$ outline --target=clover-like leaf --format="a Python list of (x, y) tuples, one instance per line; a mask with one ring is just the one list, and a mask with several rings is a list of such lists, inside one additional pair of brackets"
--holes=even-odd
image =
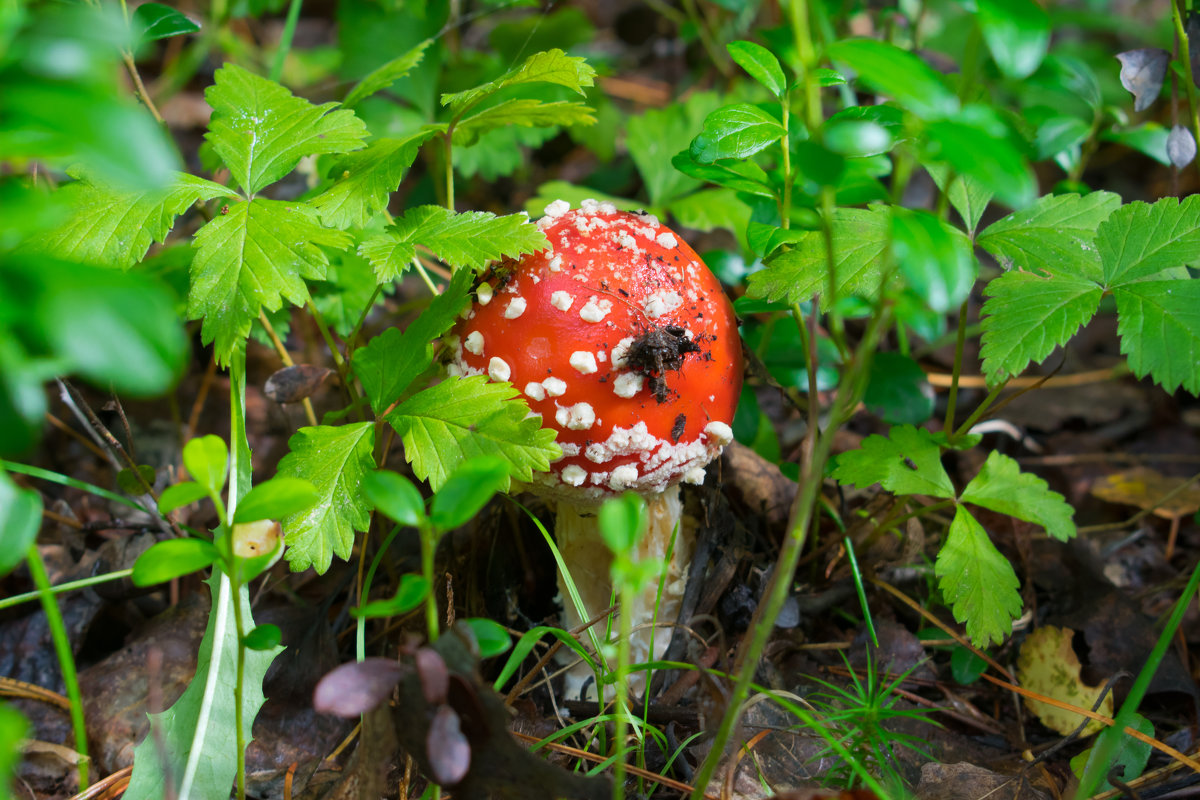
[(860, 448), (840, 454), (832, 475), (839, 482), (865, 488), (877, 483), (887, 490), (896, 494), (913, 494), (952, 499), (955, 495), (953, 485), (948, 474), (940, 462), (941, 448), (929, 431), (909, 424), (892, 427), (887, 437), (875, 433), (862, 441)]
[(996, 451), (992, 451), (978, 474), (964, 489), (959, 502), (971, 503), (1042, 526), (1050, 536), (1062, 541), (1072, 538), (1076, 532), (1072, 509), (1061, 494), (1050, 490), (1045, 480), (1031, 473), (1023, 472), (1015, 460)]

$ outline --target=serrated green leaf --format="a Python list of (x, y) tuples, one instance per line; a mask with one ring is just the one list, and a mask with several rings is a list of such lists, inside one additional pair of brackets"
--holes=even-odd
[(408, 386), (433, 363), (432, 340), (442, 335), (455, 324), (458, 314), (468, 303), (472, 274), (470, 270), (459, 270), (453, 276), (445, 291), (433, 299), (428, 308), (402, 332), (393, 327), (376, 336), (364, 347), (355, 352), (352, 366), (375, 413), (380, 414), (399, 398)]
[(1116, 210), (1097, 230), (1096, 245), (1102, 259), (1104, 285), (1110, 289), (1147, 278), (1165, 269), (1191, 263), (1200, 259), (1200, 195), (1192, 195), (1180, 202), (1174, 197), (1163, 198), (1152, 205), (1139, 201), (1129, 203)]
[(749, 75), (769, 90), (778, 98), (782, 98), (787, 86), (787, 81), (777, 57), (769, 50), (753, 42), (747, 41), (735, 41), (726, 45), (726, 49), (735, 62), (739, 64)]
[(1094, 241), (1097, 230), (1121, 205), (1120, 196), (1107, 192), (1094, 192), (1087, 195), (1045, 195), (1028, 208), (1012, 213), (990, 225), (979, 234), (976, 242), (995, 257), (1005, 269), (1020, 268), (1057, 275), (1074, 275), (1101, 281), (1100, 255)]
[(325, 153), (343, 153), (361, 148), (367, 135), (365, 124), (348, 109), (338, 109), (338, 103), (331, 102), (318, 106), (295, 96), (281, 85), (256, 75), (241, 67), (228, 62), (214, 74), (215, 83), (205, 91), (205, 98), (214, 110), (206, 138), (247, 195), (252, 195), (290, 173), (303, 156)]
[(138, 191), (128, 191), (94, 182), (87, 176), (61, 187), (58, 197), (70, 211), (63, 223), (39, 237), (31, 245), (61, 258), (127, 269), (141, 260), (154, 242), (164, 242), (177, 217), (199, 200), (207, 200), (217, 197), (237, 197), (236, 192), (221, 185), (183, 173), (176, 173), (166, 188)]
[(404, 441), (406, 456), (418, 477), (429, 481), (436, 493), (456, 467), (466, 459), (479, 455), (498, 455), (509, 464), (512, 476), (522, 481), (531, 481), (533, 470), (548, 470), (550, 461), (561, 456), (561, 450), (554, 442), (554, 431), (541, 428), (540, 417), (530, 417), (528, 406), (517, 398), (519, 394), (510, 384), (489, 382), (483, 375), (458, 379), (450, 379), (422, 391), (402, 402), (386, 418)]
[[(883, 278), (883, 260), (890, 244), (891, 214), (886, 208), (865, 209), (836, 209), (832, 225), (838, 298), (852, 295), (872, 297), (878, 294)], [(768, 261), (767, 268), (751, 275), (748, 279), (747, 296), (791, 303), (803, 303), (820, 293), (822, 311), (828, 308), (828, 286), (829, 282), (825, 244), (821, 232), (813, 231), (807, 233), (790, 251), (780, 253)]]
[(968, 637), (978, 648), (1000, 643), (1011, 633), (1012, 621), (1021, 614), (1022, 603), (1017, 576), (1010, 562), (998, 551), (983, 527), (964, 507), (958, 506), (946, 540), (936, 559), (935, 571), (943, 597), (951, 606), (956, 619), (965, 624)]
[(841, 484), (853, 484), (859, 488), (866, 488), (877, 483), (887, 490), (896, 494), (913, 494), (952, 499), (955, 495), (953, 485), (940, 460), (941, 448), (927, 430), (907, 424), (891, 428), (887, 437), (875, 433), (863, 440), (859, 449), (839, 454), (833, 476)]
[(881, 93), (892, 97), (902, 106), (924, 119), (934, 119), (954, 113), (959, 107), (958, 99), (938, 73), (915, 55), (894, 45), (870, 39), (849, 39), (836, 42), (828, 48), (828, 56), (835, 61), (849, 64), (862, 80)]
[(1011, 271), (991, 280), (983, 292), (989, 297), (983, 307), (981, 358), (989, 385), (996, 385), (1009, 376), (1019, 375), (1032, 362), (1040, 363), (1057, 347), (1064, 345), (1098, 310), (1103, 291), (1094, 281), (1071, 274), (1039, 275), (1023, 271)]
[[(984, 212), (995, 194), (972, 176), (954, 174), (946, 164), (926, 164), (927, 170), (941, 191), (946, 192), (950, 203), (962, 218), (969, 234), (974, 233)], [(947, 178), (951, 179), (949, 187), (945, 186)]]
[(554, 49), (529, 56), (520, 66), (489, 82), (462, 92), (441, 95), (442, 106), (449, 106), (452, 113), (456, 115), (483, 99), (507, 87), (531, 83), (549, 83), (566, 87), (582, 95), (584, 89), (594, 85), (595, 70), (583, 58), (567, 56), (562, 50)]
[(191, 287), (188, 300), (189, 319), (203, 319), (202, 342), (213, 343), (218, 362), (225, 365), (236, 344), (248, 336), (252, 324), (261, 310), (276, 311), (285, 299), (294, 304), (303, 304), (309, 296), (304, 279), (324, 279), (328, 258), (317, 245), (344, 249), (351, 241), (349, 234), (321, 227), (315, 210), (306, 206), (259, 198), (230, 206), (227, 211), (202, 227), (193, 238), (197, 252), (191, 266)]
[(504, 101), (461, 120), (454, 128), (453, 139), (455, 145), (469, 146), (475, 143), (480, 135), (496, 129), (513, 125), (528, 127), (570, 126), (595, 124), (594, 109), (581, 102), (562, 101), (552, 102), (524, 98)]
[(894, 206), (892, 210), (891, 234), (893, 255), (910, 289), (934, 311), (945, 313), (957, 308), (967, 296), (975, 282), (977, 267), (967, 236), (928, 212)]
[(992, 450), (977, 476), (965, 488), (959, 498), (960, 502), (972, 503), (1044, 527), (1048, 534), (1061, 541), (1071, 539), (1076, 533), (1072, 509), (1061, 494), (1050, 490), (1046, 481), (1031, 473), (1022, 472), (1016, 460)]
[(703, 130), (691, 143), (690, 154), (697, 163), (708, 164), (723, 159), (744, 159), (780, 141), (784, 131), (782, 124), (774, 117), (756, 106), (748, 104), (734, 104), (719, 109), (709, 114), (705, 121)]
[(137, 32), (136, 37), (139, 43), (154, 41), (200, 31), (200, 26), (181, 12), (157, 2), (147, 2), (137, 7), (134, 12), (130, 24), (131, 29)]
[(341, 229), (365, 226), (370, 219), (387, 207), (390, 194), (395, 191), (419, 152), (421, 144), (433, 134), (429, 130), (403, 139), (387, 138), (376, 139), (365, 149), (346, 155), (335, 162), (328, 173), (334, 178), (334, 184), (308, 202), (318, 211), (323, 224)]
[(549, 246), (544, 234), (523, 214), (497, 216), (490, 213), (475, 211), (456, 213), (438, 206), (420, 206), (410, 210), (380, 237), (374, 237), (360, 246), (360, 254), (369, 259), (381, 280), (389, 280), (408, 248), (400, 245), (423, 245), (443, 261), (456, 267), (480, 268), (497, 259), (539, 251)]
[(388, 283), (402, 276), (412, 264), (413, 260), (416, 256), (416, 248), (414, 243), (407, 241), (401, 241), (391, 234), (381, 234), (366, 239), (358, 247), (357, 254), (369, 262), (379, 283)]
[(373, 71), (356, 84), (343, 101), (342, 106), (352, 107), (368, 97), (387, 88), (405, 76), (422, 61), (426, 49), (434, 42), (427, 38), (402, 55), (387, 62)]
[(330, 566), (333, 554), (346, 560), (351, 554), (355, 532), (365, 532), (369, 524), (370, 507), (361, 488), (364, 474), (374, 468), (374, 426), (370, 421), (342, 426), (301, 427), (289, 441), (290, 452), (279, 463), (277, 474), (305, 479), (311, 482), (318, 492), (318, 501), (305, 511), (285, 517), (281, 522), (288, 547), (285, 555), (293, 572), (311, 567), (323, 574)]
[(1004, 75), (1011, 79), (1024, 79), (1037, 70), (1046, 54), (1050, 38), (1050, 22), (1047, 12), (1033, 0), (976, 0), (977, 12), (981, 31), (996, 64)]
[[(221, 797), (230, 792), (237, 768), (237, 755), (230, 743), (236, 741), (236, 706), (238, 675), (238, 639), (230, 580), (217, 569), (207, 582), (215, 599), (198, 653), (197, 670), (184, 693), (166, 712), (151, 715), (156, 734), (145, 738), (134, 750), (133, 776), (124, 796), (132, 800), (158, 800), (170, 796), (179, 797), (185, 780), (191, 797)], [(278, 647), (269, 650), (244, 652), (241, 697), (244, 729), (248, 740), (254, 720), (265, 699), (261, 687), (269, 665), (284, 648)], [(243, 586), (236, 600), (241, 606), (242, 617), (247, 630), (254, 627), (247, 586)], [(175, 785), (167, 788), (168, 774)]]
[(1132, 371), (1140, 378), (1148, 374), (1169, 393), (1181, 386), (1194, 395), (1200, 395), (1200, 278), (1187, 280), (1144, 281), (1120, 286), (1113, 291), (1118, 311), (1118, 330), (1121, 352), (1127, 356)]

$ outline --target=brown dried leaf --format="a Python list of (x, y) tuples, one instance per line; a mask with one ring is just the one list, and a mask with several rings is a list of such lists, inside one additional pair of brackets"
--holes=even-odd
[(1189, 515), (1200, 509), (1200, 487), (1193, 486), (1180, 492), (1164, 503), (1162, 498), (1186, 483), (1187, 479), (1164, 475), (1148, 467), (1137, 467), (1130, 470), (1119, 472), (1098, 480), (1091, 487), (1091, 494), (1109, 502), (1135, 506), (1144, 510), (1151, 509), (1156, 516), (1173, 519)]
[(331, 375), (336, 374), (329, 368), (301, 364), (283, 368), (277, 371), (268, 378), (264, 386), (264, 392), (268, 398), (275, 402), (283, 404), (298, 402), (314, 394)]

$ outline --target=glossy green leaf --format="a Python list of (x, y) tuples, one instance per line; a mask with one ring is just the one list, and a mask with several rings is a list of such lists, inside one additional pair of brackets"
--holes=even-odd
[(334, 184), (308, 202), (316, 209), (325, 225), (342, 229), (365, 226), (371, 219), (386, 208), (391, 195), (396, 189), (416, 157), (422, 144), (432, 133), (427, 131), (404, 138), (379, 138), (372, 141), (365, 149), (345, 155), (334, 162), (328, 174), (334, 178)]
[(200, 31), (200, 26), (181, 12), (157, 2), (146, 2), (136, 8), (132, 16), (131, 26), (140, 42), (154, 41)]
[(1181, 202), (1175, 197), (1164, 198), (1153, 204), (1136, 201), (1126, 204), (1112, 213), (1097, 229), (1096, 246), (1103, 262), (1103, 280), (1108, 289), (1148, 278), (1166, 269), (1192, 263), (1200, 259), (1200, 195), (1190, 195)]
[(33, 490), (20, 488), (0, 468), (0, 576), (6, 575), (24, 560), (41, 527), (43, 505), (40, 494)]
[[(1148, 763), (1153, 747), (1147, 742), (1122, 733), (1120, 744), (1113, 755), (1109, 770), (1120, 769), (1120, 779), (1126, 783), (1133, 782), (1142, 775)], [(1149, 738), (1153, 738), (1155, 734), (1153, 723), (1140, 714), (1134, 713), (1128, 725)], [(1070, 767), (1077, 777), (1081, 776), (1094, 748), (1089, 747), (1070, 759)], [(1113, 788), (1108, 781), (1102, 781), (1096, 790), (1106, 792)]]
[(486, 659), (501, 655), (509, 650), (512, 646), (512, 640), (505, 627), (490, 619), (474, 617), (463, 620), (470, 628), (478, 645), (481, 658)]
[(1047, 52), (1050, 39), (1050, 22), (1047, 12), (1033, 0), (976, 0), (977, 15), (982, 33), (994, 60), (1002, 73), (1010, 79), (1023, 79), (1037, 70)]
[(747, 41), (735, 41), (726, 45), (726, 49), (735, 62), (740, 66), (753, 78), (768, 89), (778, 98), (782, 98), (787, 88), (787, 81), (779, 61), (771, 51), (753, 42)]
[(441, 100), (442, 106), (449, 106), (452, 113), (458, 114), (484, 99), (505, 88), (531, 83), (549, 83), (565, 87), (583, 95), (584, 89), (594, 84), (595, 71), (583, 58), (567, 56), (562, 50), (553, 49), (548, 51), (533, 54), (520, 65), (494, 80), (471, 89), (453, 94), (443, 94)]
[(448, 530), (463, 525), (478, 513), (497, 492), (506, 489), (509, 483), (509, 464), (501, 457), (484, 455), (470, 458), (457, 466), (437, 491), (431, 503), (430, 519), (439, 530)]
[(1200, 395), (1200, 279), (1192, 279), (1143, 281), (1120, 286), (1114, 290), (1118, 313), (1118, 330), (1121, 352), (1127, 356), (1131, 370), (1140, 378), (1149, 375), (1169, 393), (1181, 387), (1194, 395)]
[(318, 501), (305, 511), (289, 515), (281, 520), (287, 545), (285, 555), (292, 570), (300, 571), (311, 566), (320, 574), (329, 568), (334, 555), (344, 559), (351, 556), (355, 532), (365, 532), (369, 524), (369, 507), (362, 490), (363, 475), (374, 468), (374, 425), (368, 422), (338, 426), (301, 427), (289, 441), (290, 452), (279, 462), (277, 475), (304, 478), (318, 490)]
[(185, 539), (170, 539), (156, 543), (138, 557), (134, 564), (131, 579), (136, 586), (148, 586), (162, 583), (207, 568), (220, 558), (219, 551), (212, 543), (201, 539), (189, 538)]
[(455, 145), (472, 146), (482, 135), (494, 130), (511, 126), (536, 127), (591, 125), (596, 124), (594, 109), (584, 103), (563, 101), (548, 102), (527, 98), (519, 98), (505, 101), (489, 107), (461, 120), (454, 128), (453, 139)]
[(934, 392), (924, 372), (912, 358), (899, 353), (882, 352), (876, 354), (872, 360), (867, 387), (863, 396), (863, 401), (869, 411), (890, 424), (910, 423), (919, 425), (929, 419), (934, 409)]
[(279, 627), (273, 624), (263, 624), (257, 626), (247, 633), (243, 640), (243, 645), (248, 649), (254, 651), (267, 651), (272, 650), (280, 646), (282, 638), (282, 633)]
[(670, 163), (677, 170), (685, 175), (695, 179), (712, 183), (740, 192), (761, 197), (774, 198), (775, 193), (770, 184), (770, 179), (764, 170), (752, 161), (729, 161), (711, 164), (700, 164), (692, 158), (690, 151), (683, 151), (673, 156)]
[(834, 43), (826, 50), (832, 60), (850, 65), (861, 80), (877, 91), (895, 99), (897, 103), (924, 119), (931, 120), (954, 114), (960, 106), (956, 95), (949, 89), (941, 75), (917, 56), (892, 44), (870, 39), (846, 39)]
[(1073, 519), (1073, 510), (1062, 495), (1050, 490), (1045, 480), (1031, 473), (1023, 472), (1015, 460), (996, 451), (992, 451), (977, 475), (964, 489), (960, 496), (960, 502), (971, 503), (1042, 526), (1049, 535), (1063, 542), (1075, 536), (1076, 528)]
[(277, 475), (271, 479), (256, 486), (240, 500), (236, 508), (234, 522), (238, 523), (262, 520), (279, 520), (286, 516), (302, 513), (318, 501), (319, 495), (313, 484), (306, 480), (281, 475)]
[(965, 624), (967, 635), (976, 646), (983, 647), (1001, 643), (1011, 633), (1012, 621), (1020, 615), (1022, 606), (1018, 580), (1011, 564), (996, 548), (984, 528), (964, 507), (958, 506), (947, 537), (936, 559), (935, 570), (942, 595), (951, 606), (956, 619)]
[(888, 152), (894, 143), (891, 132), (883, 126), (870, 120), (860, 120), (847, 119), (827, 123), (823, 139), (824, 145), (833, 152), (848, 157), (864, 157)]
[(933, 121), (926, 126), (926, 155), (928, 159), (947, 162), (958, 174), (971, 176), (1000, 200), (1013, 208), (1023, 208), (1033, 202), (1037, 195), (1036, 180), (1023, 152), (1024, 144), (1000, 114), (989, 106), (971, 105), (948, 118)]
[(398, 616), (409, 612), (418, 607), (425, 599), (431, 590), (431, 584), (424, 576), (409, 573), (402, 576), (397, 591), (392, 598), (370, 602), (360, 608), (351, 609), (351, 614), (356, 617), (371, 618)]
[(703, 130), (691, 143), (690, 152), (693, 159), (702, 164), (708, 164), (723, 159), (744, 159), (780, 141), (784, 131), (780, 122), (772, 115), (756, 106), (748, 104), (736, 104), (723, 107), (712, 113), (706, 118)]
[(363, 480), (363, 489), (368, 499), (376, 509), (397, 523), (408, 526), (420, 526), (425, 519), (425, 504), (421, 493), (409, 479), (390, 470), (376, 470), (365, 474)]
[(353, 107), (363, 100), (389, 87), (397, 81), (404, 77), (422, 61), (426, 49), (434, 42), (431, 38), (422, 41), (403, 54), (385, 63), (373, 71), (356, 84), (343, 101), (344, 106)]
[(160, 494), (158, 503), (159, 511), (163, 514), (168, 514), (173, 511), (209, 496), (208, 491), (203, 485), (194, 481), (186, 481), (168, 487)]
[(212, 434), (192, 439), (185, 444), (182, 453), (184, 466), (195, 481), (205, 488), (210, 495), (219, 495), (224, 486), (228, 471), (228, 449), (225, 443), (220, 437)]
[(927, 212), (894, 207), (892, 217), (892, 252), (910, 288), (934, 310), (945, 313), (956, 309), (970, 292), (977, 274), (977, 264), (972, 253), (969, 241), (961, 232)]
[(913, 494), (952, 499), (955, 495), (953, 484), (940, 461), (941, 449), (928, 430), (906, 424), (891, 428), (887, 437), (875, 434), (864, 439), (859, 449), (840, 454), (832, 475), (841, 484), (853, 484), (862, 490), (878, 482), (885, 489), (896, 494)]
[(1100, 255), (1094, 240), (1098, 228), (1122, 204), (1119, 196), (1109, 192), (1094, 192), (1083, 196), (1073, 194), (1044, 196), (1028, 208), (1012, 213), (991, 224), (978, 235), (976, 242), (994, 256), (1005, 270), (1016, 268), (1054, 275), (1072, 275), (1097, 281), (1102, 279)]

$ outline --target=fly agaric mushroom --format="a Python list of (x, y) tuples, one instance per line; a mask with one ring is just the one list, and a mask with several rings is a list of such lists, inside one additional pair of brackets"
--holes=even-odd
[[(595, 511), (604, 500), (631, 489), (646, 498), (651, 528), (638, 544), (638, 557), (666, 558), (672, 537), (676, 537), (663, 596), (656, 609), (657, 585), (644, 587), (629, 612), (634, 627), (654, 621), (669, 627), (677, 617), (693, 546), (693, 533), (681, 525), (679, 482), (702, 483), (705, 467), (733, 439), (730, 426), (742, 385), (742, 358), (735, 316), (721, 286), (692, 249), (651, 215), (619, 212), (610, 204), (587, 200), (575, 212), (562, 200), (550, 204), (539, 224), (551, 248), (494, 266), (476, 287), (476, 302), (456, 328), (458, 340), (450, 372), (512, 382), (548, 427), (554, 428), (564, 455), (545, 473), (535, 473), (536, 489), (556, 503), (556, 542), (589, 616), (609, 607), (611, 555), (598, 533)], [(648, 626), (635, 632), (631, 651), (635, 662), (649, 660), (652, 633)], [(669, 632), (654, 635), (654, 657), (661, 656), (670, 640)], [(569, 628), (581, 622), (570, 601), (564, 603)], [(562, 574), (558, 583), (566, 598)]]

